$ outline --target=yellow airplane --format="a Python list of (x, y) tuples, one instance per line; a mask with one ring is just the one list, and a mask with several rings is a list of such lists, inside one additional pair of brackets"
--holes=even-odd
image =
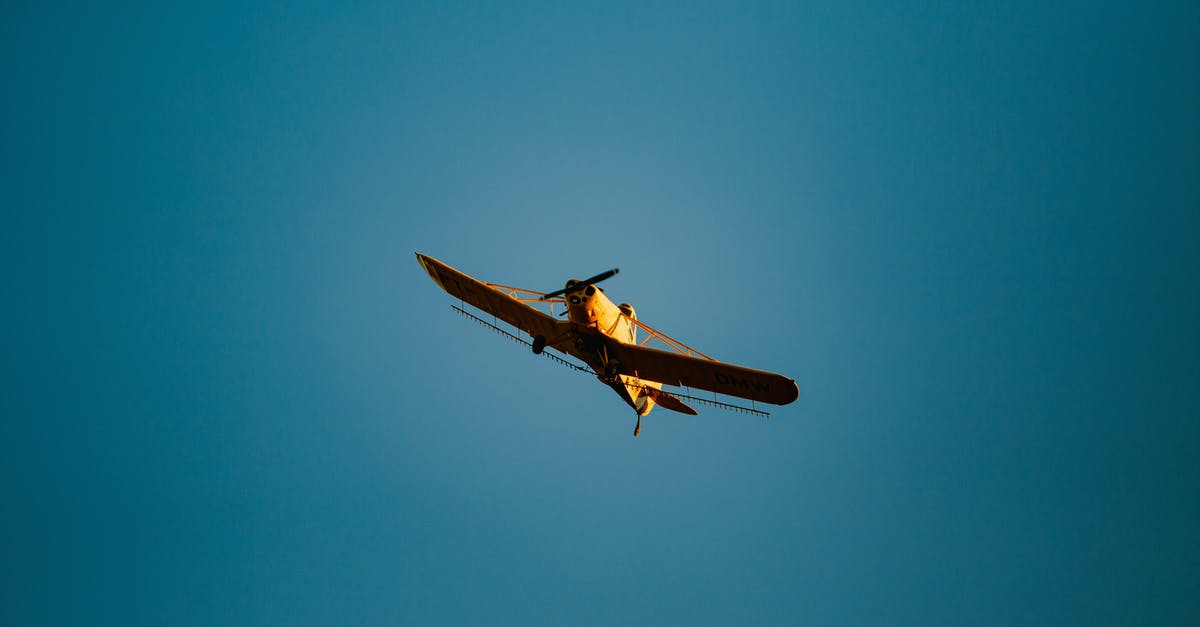
[[(543, 351), (549, 347), (584, 362), (599, 379), (610, 387), (638, 413), (634, 436), (640, 435), (640, 421), (655, 405), (695, 416), (696, 412), (680, 398), (718, 407), (767, 416), (763, 411), (694, 396), (680, 391), (663, 391), (663, 385), (703, 390), (783, 406), (799, 398), (796, 382), (784, 376), (717, 361), (638, 321), (634, 308), (628, 304), (615, 305), (596, 284), (619, 273), (616, 268), (584, 280), (568, 280), (564, 288), (546, 293), (482, 282), (431, 257), (416, 252), (418, 263), (445, 292), (519, 329), (533, 338), (531, 343), (453, 304), (455, 311), (532, 348), (534, 354), (544, 354), (565, 365), (586, 372), (582, 367)], [(556, 304), (564, 305), (567, 320), (558, 320), (554, 310)], [(662, 350), (645, 346), (652, 340), (658, 340), (671, 350)], [(644, 341), (637, 343), (638, 329), (646, 333)], [(549, 313), (537, 309), (534, 305), (547, 305)]]

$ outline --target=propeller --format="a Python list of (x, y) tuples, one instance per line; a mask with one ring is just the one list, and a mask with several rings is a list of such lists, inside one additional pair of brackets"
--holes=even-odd
[(605, 280), (619, 273), (619, 268), (614, 268), (584, 280), (573, 283), (570, 286), (548, 293), (541, 297), (541, 300), (549, 299), (563, 294), (569, 290), (580, 289), (588, 285), (591, 285)]

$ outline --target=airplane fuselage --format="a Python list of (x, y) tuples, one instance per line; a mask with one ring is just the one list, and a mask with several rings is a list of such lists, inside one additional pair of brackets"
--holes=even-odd
[[(586, 329), (591, 329), (618, 342), (625, 344), (636, 344), (636, 313), (631, 305), (624, 303), (617, 305), (608, 298), (602, 289), (590, 284), (582, 284), (575, 280), (567, 281), (564, 297), (568, 313), (568, 319), (575, 324)], [(641, 379), (635, 375), (617, 374), (620, 366), (609, 361), (602, 341), (590, 343), (584, 335), (580, 334), (575, 337), (579, 347), (594, 355), (588, 362), (601, 381), (608, 385), (641, 416), (648, 414), (655, 404), (646, 388), (661, 389), (662, 384)]]

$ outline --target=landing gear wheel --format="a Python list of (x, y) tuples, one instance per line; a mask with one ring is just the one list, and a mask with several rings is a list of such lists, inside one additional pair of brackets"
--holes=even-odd
[(534, 338), (532, 345), (532, 350), (534, 354), (541, 354), (546, 346), (546, 339), (543, 335), (539, 335)]

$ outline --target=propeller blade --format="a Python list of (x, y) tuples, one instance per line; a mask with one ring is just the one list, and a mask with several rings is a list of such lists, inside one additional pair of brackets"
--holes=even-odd
[(607, 279), (619, 273), (619, 268), (613, 268), (613, 269), (603, 272), (581, 282), (579, 285), (589, 285), (597, 283)]
[(613, 269), (603, 272), (585, 280), (577, 282), (569, 288), (564, 288), (547, 293), (540, 300), (544, 300), (564, 294), (569, 289), (574, 290), (603, 281), (619, 273), (619, 268), (613, 268)]

